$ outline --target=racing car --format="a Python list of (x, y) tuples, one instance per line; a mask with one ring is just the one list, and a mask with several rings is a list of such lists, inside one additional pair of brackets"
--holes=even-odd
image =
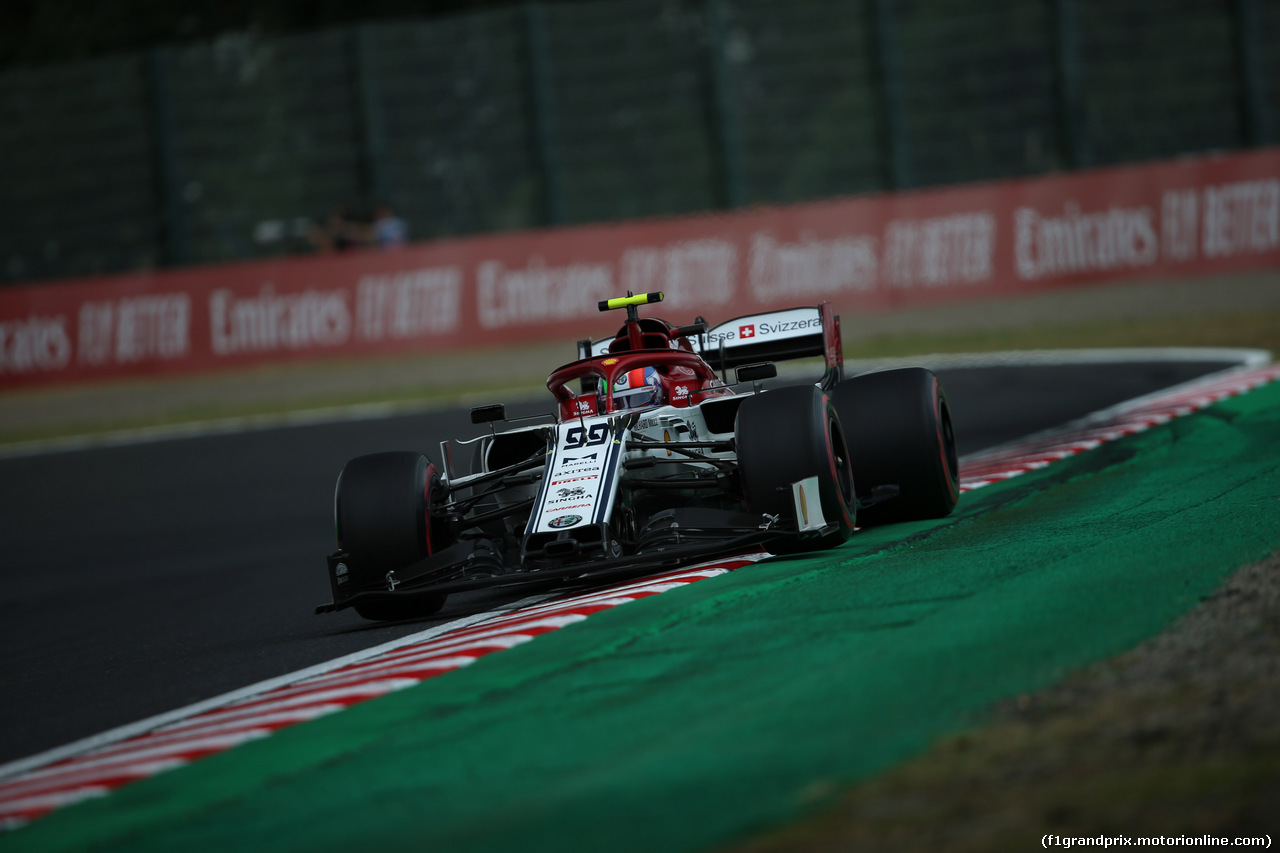
[[(947, 516), (958, 501), (958, 465), (950, 409), (937, 377), (920, 367), (845, 377), (838, 319), (829, 303), (739, 317), (710, 327), (702, 317), (683, 327), (640, 314), (640, 308), (664, 300), (657, 291), (600, 301), (600, 311), (625, 311), (625, 322), (612, 338), (578, 341), (578, 358), (548, 376), (554, 412), (529, 424), (507, 419), (504, 405), (480, 406), (470, 412), (479, 436), (439, 443), (439, 465), (419, 451), (385, 452), (352, 458), (342, 469), (335, 488), (334, 511), (338, 550), (326, 559), (333, 600), (317, 613), (351, 608), (368, 620), (401, 620), (435, 613), (453, 592), (514, 584), (592, 582), (626, 574), (647, 573), (762, 548), (777, 555), (837, 548), (860, 526)], [(820, 380), (776, 387), (779, 361), (822, 358)]]

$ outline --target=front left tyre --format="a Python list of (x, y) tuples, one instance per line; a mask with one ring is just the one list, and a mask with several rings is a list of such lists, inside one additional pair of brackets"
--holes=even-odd
[[(416, 452), (399, 451), (366, 455), (350, 460), (340, 473), (335, 490), (334, 517), (339, 550), (347, 552), (353, 584), (357, 590), (389, 589), (388, 574), (410, 565), (444, 547), (444, 529), (432, 521), (432, 507), (439, 494), (439, 475), (426, 456)], [(442, 607), (447, 595), (404, 594), (404, 598), (358, 601), (352, 607), (365, 619), (388, 621), (431, 615)]]
[(898, 494), (882, 503), (864, 507), (858, 515), (862, 526), (947, 517), (955, 507), (959, 496), (959, 469), (955, 433), (946, 395), (935, 374), (923, 368), (912, 367), (865, 374), (843, 381), (833, 389), (832, 399), (845, 430), (856, 482), (869, 495), (878, 487), (892, 486)]

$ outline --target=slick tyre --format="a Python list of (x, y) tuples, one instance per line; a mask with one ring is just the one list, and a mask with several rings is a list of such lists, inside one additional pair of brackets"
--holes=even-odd
[[(439, 480), (435, 467), (421, 453), (402, 451), (361, 456), (349, 461), (340, 474), (335, 491), (335, 526), (339, 549), (349, 554), (353, 581), (358, 590), (387, 590), (386, 573), (403, 568), (444, 547), (439, 526), (432, 524), (432, 504)], [(352, 605), (363, 618), (384, 621), (427, 615), (443, 607), (445, 595), (406, 594), (403, 599), (359, 602)]]
[(897, 486), (899, 495), (860, 510), (858, 519), (863, 526), (944, 517), (956, 506), (959, 493), (958, 459), (950, 410), (943, 390), (935, 375), (923, 368), (906, 368), (856, 376), (838, 384), (831, 397), (845, 430), (855, 480), (863, 497), (869, 497), (876, 487)]
[(827, 395), (815, 386), (796, 386), (769, 391), (744, 399), (737, 412), (735, 430), (741, 484), (748, 510), (790, 518), (795, 515), (791, 487), (797, 481), (817, 476), (822, 514), (833, 530), (819, 537), (781, 537), (766, 546), (776, 554), (828, 549), (847, 541), (855, 526), (854, 478), (840, 420)]

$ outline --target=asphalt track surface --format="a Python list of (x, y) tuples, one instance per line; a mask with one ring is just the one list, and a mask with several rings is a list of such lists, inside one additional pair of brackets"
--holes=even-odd
[[(210, 436), (0, 459), (0, 536), (5, 548), (0, 585), (0, 764), (27, 756), (518, 599), (524, 593), (484, 592), (457, 596), (433, 619), (390, 625), (367, 623), (351, 612), (313, 616), (314, 605), (329, 600), (322, 559), (332, 547), (332, 487), (347, 458), (380, 450), (419, 449), (434, 457), (439, 439), (475, 435), (464, 409)], [(1016, 439), (1125, 400), (1221, 369), (1222, 361), (938, 369), (951, 403), (962, 455)], [(544, 411), (542, 404), (511, 406), (511, 415)]]

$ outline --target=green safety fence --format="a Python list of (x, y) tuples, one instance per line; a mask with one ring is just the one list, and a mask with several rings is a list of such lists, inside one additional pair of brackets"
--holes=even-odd
[(0, 74), (0, 282), (288, 254), (310, 250), (309, 229), (343, 203), (360, 209), (388, 201), (409, 224), (412, 239), (690, 212), (1009, 177), (1276, 143), (1280, 111), (1280, 5), (1264, 0), (741, 0), (591, 0), (587, 2), (530, 2), (458, 16), (383, 22), (270, 39), (245, 33), (74, 64), (16, 69)]

